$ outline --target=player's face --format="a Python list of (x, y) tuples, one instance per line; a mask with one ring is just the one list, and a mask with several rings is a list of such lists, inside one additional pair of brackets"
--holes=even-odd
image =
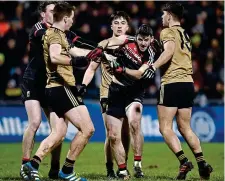
[(119, 17), (121, 18), (114, 19), (112, 22), (111, 28), (113, 32), (113, 35), (116, 36), (125, 35), (129, 28), (128, 23), (123, 17)]
[(65, 30), (69, 30), (73, 24), (74, 12), (73, 10), (71, 16), (68, 16), (64, 17), (65, 26)]
[(42, 13), (42, 15), (44, 22), (45, 22), (51, 25), (53, 24), (53, 10), (55, 6), (54, 4), (48, 4), (50, 5), (46, 6), (46, 11)]
[(169, 25), (169, 21), (171, 17), (171, 14), (166, 11), (163, 11), (162, 19), (162, 23), (164, 27), (168, 27)]
[(137, 35), (136, 39), (139, 50), (142, 52), (146, 51), (150, 45), (151, 40), (151, 36), (147, 36)]

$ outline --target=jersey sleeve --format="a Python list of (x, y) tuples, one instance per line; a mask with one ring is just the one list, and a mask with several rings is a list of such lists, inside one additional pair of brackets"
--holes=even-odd
[(127, 35), (126, 39), (124, 43), (124, 44), (131, 43), (135, 42), (135, 38), (136, 37), (132, 36)]
[(152, 63), (153, 64), (155, 57), (155, 53), (153, 49), (152, 50), (151, 45), (148, 49), (148, 51), (147, 49), (143, 57), (143, 60), (144, 58), (143, 64), (147, 64), (149, 67)]
[(48, 41), (49, 45), (54, 44), (60, 44), (61, 46), (62, 42), (62, 38), (60, 34), (56, 32), (53, 32), (49, 34), (48, 37)]
[(34, 37), (38, 38), (39, 36), (40, 38), (45, 34), (46, 30), (47, 29), (37, 29), (39, 30), (35, 30), (34, 35)]
[(175, 41), (175, 34), (170, 28), (166, 28), (162, 30), (160, 34), (160, 40), (163, 44), (167, 42), (168, 41)]

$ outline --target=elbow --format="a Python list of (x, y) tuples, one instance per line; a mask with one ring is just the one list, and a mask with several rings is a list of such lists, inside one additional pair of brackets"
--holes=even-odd
[(138, 74), (134, 77), (138, 80), (140, 80), (142, 76), (141, 72), (140, 74)]
[(50, 57), (51, 63), (56, 64), (57, 62), (57, 60), (55, 56), (54, 55)]

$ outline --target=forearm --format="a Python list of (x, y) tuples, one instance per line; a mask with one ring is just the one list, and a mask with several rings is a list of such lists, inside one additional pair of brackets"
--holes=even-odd
[(84, 76), (83, 79), (82, 84), (85, 84), (86, 86), (89, 85), (93, 78), (95, 73), (95, 70), (94, 70), (89, 67), (86, 71)]
[(126, 74), (134, 78), (139, 80), (139, 78), (140, 80), (143, 72), (140, 70), (135, 70), (127, 68), (126, 67), (125, 72)]
[(71, 58), (67, 56), (63, 55), (52, 55), (51, 60), (51, 61), (53, 64), (64, 65), (70, 65)]
[(156, 69), (161, 67), (161, 66), (165, 64), (169, 61), (170, 61), (173, 55), (174, 54), (170, 51), (163, 51), (163, 52), (160, 56), (153, 64), (153, 65)]
[(75, 57), (78, 56), (85, 56), (92, 50), (83, 49), (75, 47), (72, 47), (69, 51), (70, 54)]

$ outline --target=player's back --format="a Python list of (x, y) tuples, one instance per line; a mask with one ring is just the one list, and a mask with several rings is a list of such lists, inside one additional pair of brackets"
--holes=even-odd
[(30, 47), (29, 56), (29, 62), (23, 76), (24, 78), (29, 79), (35, 80), (37, 79), (39, 80), (44, 77), (45, 79), (45, 66), (43, 54), (42, 37), (44, 34), (47, 28), (47, 26), (46, 24), (42, 22), (37, 22), (32, 28), (29, 34), (29, 43)]
[(57, 28), (51, 27), (46, 32), (43, 39), (44, 39), (44, 45), (43, 43), (44, 51), (44, 59), (46, 64), (47, 76), (48, 80), (47, 81), (47, 88), (52, 87), (67, 85), (71, 86), (75, 86), (75, 79), (73, 75), (73, 71), (72, 66), (68, 66), (62, 65), (53, 64), (50, 59), (49, 49), (50, 45), (55, 44), (60, 44), (62, 49), (61, 50), (61, 55), (64, 55), (70, 57), (69, 50), (69, 44), (66, 37), (65, 33)]
[(162, 76), (161, 83), (162, 85), (165, 84), (177, 82), (193, 82), (192, 76), (191, 76), (193, 73), (192, 69), (191, 50), (191, 44), (190, 39), (188, 35), (184, 29), (180, 26), (171, 26), (173, 27), (163, 29), (160, 35), (160, 39), (162, 43), (166, 43), (168, 41), (174, 41), (175, 45), (175, 48), (174, 53), (170, 61), (169, 61), (164, 65), (162, 66), (161, 71)]

